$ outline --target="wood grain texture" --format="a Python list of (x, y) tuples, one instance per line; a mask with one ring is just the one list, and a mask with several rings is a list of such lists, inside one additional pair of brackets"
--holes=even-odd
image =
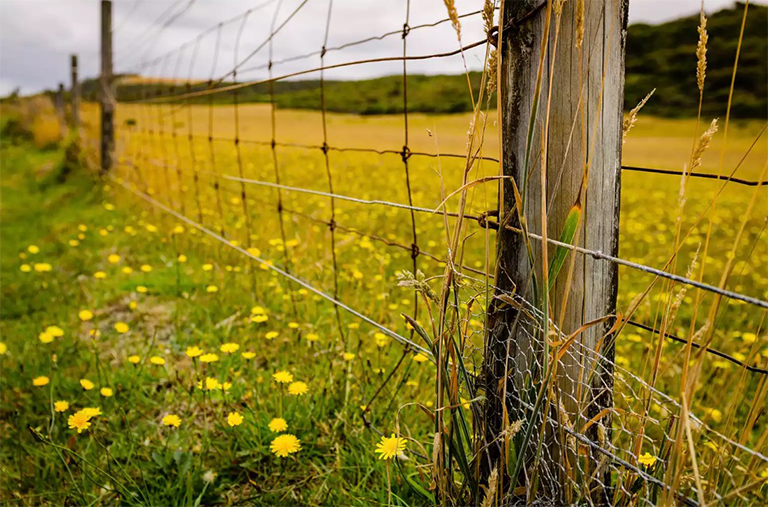
[[(627, 0), (586, 1), (584, 40), (580, 61), (576, 42), (576, 1), (565, 2), (555, 53), (555, 16), (553, 12), (547, 46), (527, 178), (524, 163), (547, 12), (543, 7), (529, 22), (504, 32), (502, 70), (499, 80), (502, 108), (503, 173), (513, 177), (521, 194), (527, 184), (524, 212), (529, 232), (541, 234), (541, 199), (547, 203), (547, 235), (557, 240), (567, 216), (579, 195), (585, 163), (589, 168), (586, 190), (581, 200), (584, 212), (578, 236), (578, 245), (614, 255), (618, 254), (621, 142)], [(501, 430), (502, 402), (500, 393), (506, 364), (510, 373), (506, 386), (508, 393), (525, 398), (522, 387), (531, 376), (540, 379), (544, 347), (541, 333), (537, 334), (515, 309), (496, 301), (490, 308), (485, 374), (487, 395), (485, 443)], [(612, 405), (613, 369), (609, 363), (595, 361), (593, 351), (602, 342), (601, 354), (613, 360), (612, 340), (602, 340), (612, 324), (612, 319), (584, 331), (559, 365), (555, 406), (563, 407), (573, 427), (579, 427), (603, 408)], [(550, 296), (550, 318), (566, 336), (592, 320), (615, 313), (618, 273), (616, 265), (577, 254), (571, 284), (566, 283), (571, 262), (569, 254)], [(541, 242), (533, 239), (533, 262), (529, 258), (522, 234), (504, 229), (499, 234), (496, 281), (500, 292), (514, 292), (535, 304), (532, 273), (541, 286), (543, 264)], [(546, 166), (546, 196), (541, 193), (541, 138), (546, 119), (550, 77), (552, 86)], [(540, 5), (538, 0), (506, 2), (503, 19), (514, 20)], [(506, 181), (503, 190), (502, 214), (513, 212), (508, 224), (521, 227), (516, 215), (513, 183)], [(556, 439), (551, 435), (542, 459), (562, 460)], [(511, 421), (524, 416), (524, 411), (508, 400)], [(610, 417), (601, 420), (610, 439)], [(554, 462), (549, 471), (557, 474), (563, 468)], [(555, 409), (547, 417), (564, 419)], [(556, 249), (550, 245), (547, 256), (551, 260)], [(595, 425), (590, 438), (599, 439)], [(487, 462), (499, 456), (490, 451)]]

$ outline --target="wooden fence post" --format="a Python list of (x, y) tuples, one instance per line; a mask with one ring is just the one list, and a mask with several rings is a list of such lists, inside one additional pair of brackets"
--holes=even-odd
[(59, 119), (61, 135), (62, 140), (66, 138), (68, 131), (66, 116), (66, 108), (64, 96), (64, 84), (60, 82), (53, 101), (56, 113)]
[(115, 100), (113, 87), (112, 34), (112, 2), (108, 0), (102, 0), (101, 5), (101, 73), (100, 77), (101, 135), (101, 172), (108, 172), (112, 166), (114, 146), (114, 116)]
[[(520, 201), (527, 231), (542, 235), (542, 202), (546, 206), (548, 238), (558, 240), (570, 211), (579, 203), (582, 213), (575, 242), (581, 247), (617, 255), (618, 238), (625, 46), (628, 0), (578, 0), (541, 5), (541, 0), (508, 0), (503, 4), (500, 90), (503, 174), (515, 181), (505, 180), (500, 205), (500, 222), (519, 229), (522, 223), (516, 210), (515, 185), (524, 198)], [(556, 502), (579, 502), (590, 496), (593, 502), (604, 503), (610, 481), (608, 469), (596, 470), (601, 456), (566, 432), (580, 432), (590, 418), (599, 416), (584, 436), (604, 449), (611, 438), (611, 415), (600, 411), (613, 406), (613, 336), (607, 336), (614, 319), (608, 319), (583, 331), (558, 363), (556, 375), (547, 386), (545, 368), (551, 367), (556, 334), (545, 344), (542, 322), (496, 297), (490, 305), (484, 374), (486, 396), (483, 437), (487, 448), (480, 466), (486, 475), (496, 466), (504, 470), (501, 436), (509, 424), (521, 419), (530, 421), (539, 392), (543, 392), (540, 412), (533, 421), (529, 444), (516, 452), (526, 457), (515, 480), (509, 477), (513, 469), (506, 470), (506, 492), (523, 485), (530, 500), (532, 482), (538, 484), (537, 494)], [(618, 273), (616, 264), (570, 252), (548, 296), (549, 334), (555, 324), (566, 337), (586, 323), (615, 313)], [(503, 227), (499, 231), (496, 274), (497, 294), (514, 294), (542, 310), (544, 253), (541, 240), (531, 238), (531, 260), (522, 234)], [(556, 255), (556, 247), (549, 243), (547, 257), (549, 264)], [(575, 475), (584, 482), (581, 488), (570, 485)], [(574, 264), (571, 283), (567, 283), (572, 260)], [(546, 178), (542, 184), (541, 169), (545, 162)], [(555, 12), (563, 10), (558, 24)], [(537, 468), (533, 469), (534, 456), (538, 455)], [(516, 441), (526, 434), (526, 425)]]
[(71, 112), (70, 121), (70, 127), (78, 138), (79, 136), (79, 127), (80, 123), (79, 116), (80, 94), (80, 87), (78, 77), (78, 57), (76, 54), (72, 54), (70, 58), (71, 68), (71, 78), (70, 101)]

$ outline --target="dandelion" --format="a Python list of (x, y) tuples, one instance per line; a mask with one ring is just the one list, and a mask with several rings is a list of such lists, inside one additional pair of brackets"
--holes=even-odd
[(286, 371), (278, 371), (273, 374), (274, 379), (277, 383), (284, 384), (288, 384), (293, 382), (293, 376), (290, 372)]
[(173, 230), (174, 233), (176, 234), (180, 234), (184, 233), (185, 230), (183, 226), (179, 225), (177, 225)]
[(354, 353), (346, 352), (342, 354), (343, 359), (348, 362), (354, 360), (356, 356)]
[(105, 272), (101, 271), (96, 271), (93, 276), (97, 279), (104, 279), (108, 276), (107, 275)]
[(76, 429), (78, 434), (90, 426), (90, 417), (81, 410), (72, 415), (68, 416), (68, 427), (71, 429)]
[(107, 259), (110, 264), (116, 264), (120, 262), (121, 258), (119, 255), (115, 254), (110, 254)]
[(382, 333), (378, 332), (374, 334), (374, 337), (376, 344), (379, 348), (383, 348), (387, 343), (388, 341), (388, 337)]
[(191, 358), (195, 358), (201, 356), (203, 353), (202, 349), (196, 346), (191, 346), (193, 347), (188, 347), (185, 352), (186, 355)]
[(137, 355), (132, 355), (127, 358), (130, 363), (134, 364), (138, 364), (140, 361), (140, 357)]
[(113, 391), (111, 388), (107, 387), (102, 387), (100, 390), (100, 394), (104, 397), (109, 397), (113, 396)]
[(254, 247), (251, 247), (247, 249), (247, 252), (253, 256), (257, 256), (256, 257), (260, 256), (261, 252), (258, 248)]
[(267, 321), (268, 320), (268, 316), (264, 314), (259, 314), (251, 317), (251, 321), (255, 323), (262, 323)]
[(277, 337), (280, 334), (276, 331), (270, 331), (265, 334), (265, 338), (269, 340), (271, 340)]
[(298, 452), (301, 448), (299, 439), (291, 434), (283, 434), (275, 438), (272, 442), (270, 446), (271, 451), (278, 457), (286, 457), (290, 454)]
[(178, 428), (181, 424), (181, 420), (179, 416), (172, 414), (168, 414), (162, 418), (161, 423), (166, 426), (172, 426)]
[(62, 337), (64, 334), (64, 330), (57, 326), (48, 326), (44, 332), (48, 333), (54, 337)]
[(219, 292), (218, 291), (218, 287), (215, 285), (208, 285), (206, 288), (206, 292), (211, 293)]
[(268, 425), (269, 431), (277, 433), (282, 432), (288, 430), (288, 425), (284, 418), (273, 418)]
[(151, 272), (153, 270), (152, 266), (145, 264), (140, 267), (140, 268), (142, 272), (147, 273)]
[(148, 292), (148, 288), (146, 286), (140, 285), (136, 287), (136, 292), (141, 293), (146, 293)]
[(236, 352), (240, 347), (237, 343), (228, 343), (222, 344), (220, 348), (221, 352), (229, 354), (232, 353)]
[(203, 264), (202, 267), (203, 271), (209, 271), (213, 270), (213, 265), (211, 264)]
[(67, 411), (69, 408), (69, 402), (65, 401), (61, 400), (63, 401), (58, 401), (54, 402), (54, 408), (55, 412), (59, 412), (59, 413)]
[(288, 324), (288, 327), (292, 329), (297, 329), (299, 328), (299, 324), (295, 322), (292, 322)]
[(122, 322), (115, 322), (114, 327), (115, 331), (120, 334), (124, 334), (128, 332), (130, 328), (129, 327), (126, 323)]
[(92, 320), (93, 316), (93, 313), (89, 310), (82, 310), (78, 313), (78, 317), (79, 317), (81, 321), (88, 321)]
[(39, 253), (40, 249), (35, 245), (29, 245), (27, 249), (29, 253), (34, 254), (35, 254)]
[(211, 353), (207, 353), (200, 356), (199, 359), (202, 363), (210, 363), (215, 362), (219, 360), (219, 356), (215, 354)]
[(183, 254), (180, 254), (177, 258), (177, 262), (180, 263), (186, 263), (187, 261), (187, 256)]
[(657, 459), (656, 457), (647, 452), (638, 457), (638, 461), (643, 465), (650, 467), (654, 465), (656, 463)]
[(243, 420), (244, 420), (242, 415), (236, 412), (230, 412), (227, 417), (227, 422), (231, 428), (239, 425), (242, 424)]
[(5, 355), (7, 352), (7, 346), (4, 342), (0, 342), (0, 355)]
[(131, 274), (133, 271), (132, 267), (126, 266), (121, 269), (121, 270), (123, 274)]
[(32, 271), (32, 267), (28, 264), (23, 264), (20, 266), (20, 270), (23, 272), (27, 273)]
[(99, 407), (87, 407), (80, 410), (90, 418), (96, 417), (103, 414)]
[(205, 382), (199, 380), (197, 385), (198, 389), (210, 391), (220, 389), (221, 385), (217, 379), (210, 377), (206, 377)]
[(319, 336), (317, 334), (313, 333), (308, 333), (306, 336), (307, 341), (312, 342), (318, 341), (319, 340)]
[(39, 340), (43, 343), (46, 344), (52, 342), (54, 338), (53, 337), (50, 333), (46, 332), (41, 332), (38, 336)]
[(51, 264), (47, 263), (35, 263), (34, 266), (34, 270), (37, 272), (49, 272), (53, 269), (52, 268)]
[(386, 460), (391, 459), (404, 451), (406, 447), (405, 440), (402, 438), (397, 436), (393, 433), (390, 438), (382, 437), (380, 442), (376, 446), (375, 452), (379, 455), (379, 459)]
[(413, 357), (413, 361), (417, 362), (418, 363), (422, 363), (428, 360), (427, 356), (422, 353), (418, 353)]
[(241, 354), (244, 359), (248, 360), (253, 359), (256, 355), (254, 352), (250, 351), (246, 351)]
[(306, 383), (301, 381), (291, 383), (288, 387), (288, 394), (296, 396), (302, 396), (308, 392), (308, 387)]
[(33, 386), (40, 387), (47, 385), (50, 381), (49, 377), (45, 376), (37, 376), (39, 377), (35, 377), (32, 381)]
[(76, 239), (70, 239), (68, 243), (69, 243), (70, 246), (75, 247), (79, 245), (81, 243)]
[(165, 359), (159, 356), (153, 356), (150, 358), (150, 362), (155, 365), (164, 365), (165, 363)]
[(91, 381), (87, 379), (80, 379), (79, 383), (83, 389), (87, 391), (93, 389), (96, 385)]

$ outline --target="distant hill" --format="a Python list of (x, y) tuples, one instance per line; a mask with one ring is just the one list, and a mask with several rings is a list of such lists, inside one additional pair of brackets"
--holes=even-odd
[[(699, 19), (696, 15), (658, 25), (634, 24), (629, 27), (626, 54), (625, 109), (630, 109), (652, 89), (658, 90), (643, 110), (647, 114), (672, 117), (696, 116), (699, 95), (696, 86), (696, 48)], [(768, 118), (768, 6), (750, 5), (741, 50), (732, 106), (733, 114), (739, 118)], [(710, 14), (708, 24), (709, 40), (707, 57), (708, 63), (703, 111), (705, 117), (723, 116), (726, 108), (733, 66), (742, 20), (744, 3)], [(326, 109), (335, 112), (365, 114), (394, 114), (402, 111), (402, 76), (388, 76), (380, 78), (356, 81), (326, 81)], [(454, 113), (472, 110), (464, 75), (440, 76), (408, 75), (408, 109), (415, 112)], [(319, 80), (274, 82), (275, 102), (279, 108), (320, 109)], [(130, 77), (118, 89), (118, 100), (131, 100), (144, 97), (179, 94), (187, 90), (185, 86), (171, 83), (140, 85), (140, 78)], [(238, 100), (242, 102), (269, 102), (269, 85), (263, 84), (238, 89)], [(214, 103), (232, 103), (233, 92), (212, 95)], [(84, 85), (84, 96), (96, 97), (97, 82), (87, 81)], [(478, 90), (481, 73), (470, 73), (473, 89)], [(195, 83), (188, 88), (193, 91), (206, 89), (206, 83)], [(208, 103), (208, 97), (193, 99), (198, 103)]]

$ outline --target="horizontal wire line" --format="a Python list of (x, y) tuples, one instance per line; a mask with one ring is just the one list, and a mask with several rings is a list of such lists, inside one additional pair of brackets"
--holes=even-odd
[(308, 69), (270, 78), (239, 83), (221, 87), (174, 95), (162, 96), (144, 100), (140, 99), (122, 102), (126, 104), (139, 103), (152, 103), (186, 99), (223, 93), (261, 84), (266, 84), (321, 71), (366, 64), (399, 61), (415, 61), (456, 56), (467, 50), (489, 43), (487, 38), (448, 52), (428, 54), (429, 55), (397, 56), (358, 60)]
[(334, 304), (378, 329), (402, 344), (424, 354), (432, 360), (433, 356), (430, 351), (345, 304), (312, 285), (308, 282), (281, 269), (271, 264), (266, 260), (249, 252), (241, 247), (234, 244), (229, 240), (171, 208), (165, 205), (148, 195), (132, 187), (113, 175), (108, 175), (111, 180), (153, 205), (193, 227), (260, 263), (265, 265), (272, 270)]
[[(548, 243), (590, 256), (597, 259), (611, 262), (691, 286), (729, 298), (737, 300), (763, 308), (768, 309), (768, 302), (763, 300), (724, 289), (645, 265), (596, 251), (562, 242), (551, 238), (547, 238)], [(331, 197), (361, 204), (386, 206), (433, 214), (442, 214), (438, 210), (379, 200), (366, 200), (339, 194), (332, 194), (325, 192), (255, 180), (223, 174), (221, 178), (257, 185), (265, 186), (327, 197)], [(527, 235), (542, 242), (542, 236), (529, 231)], [(467, 218), (479, 221), (484, 218), (478, 216), (462, 215)], [(514, 232), (521, 232), (520, 230), (510, 226), (505, 227)]]

